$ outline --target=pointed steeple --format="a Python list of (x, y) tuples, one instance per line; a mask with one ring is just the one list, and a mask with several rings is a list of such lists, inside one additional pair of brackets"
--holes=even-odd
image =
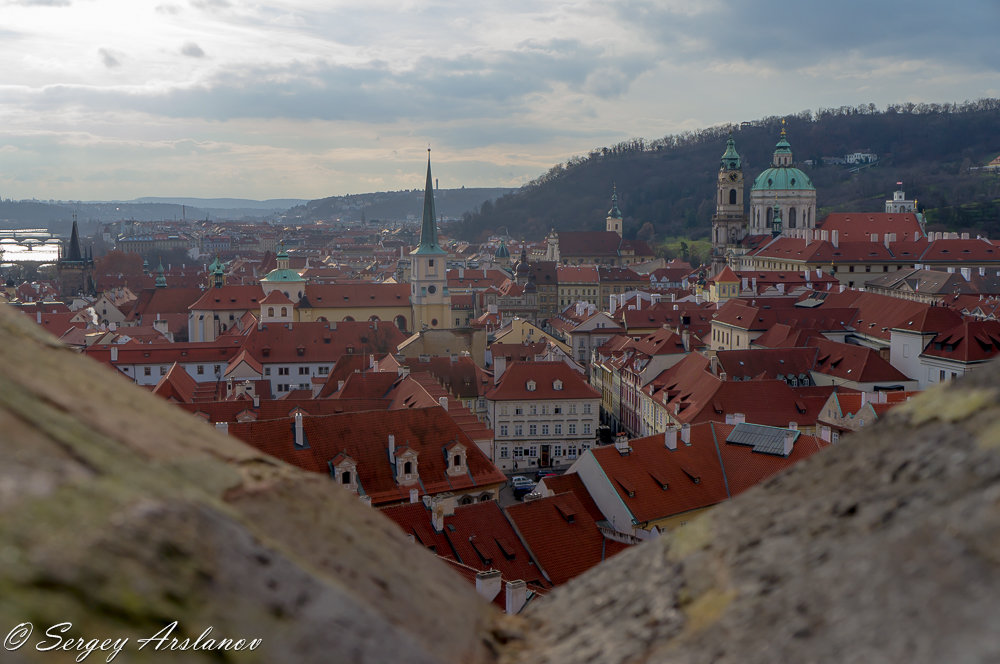
[(608, 218), (622, 219), (622, 214), (618, 206), (617, 190), (615, 182), (613, 183), (612, 206), (608, 213)]
[(76, 215), (74, 212), (73, 217), (72, 229), (71, 236), (65, 260), (70, 261), (83, 261), (83, 255), (80, 247), (78, 225)]
[(157, 276), (155, 280), (155, 288), (163, 288), (167, 287), (167, 281), (166, 281), (164, 268), (162, 264), (162, 258), (160, 258), (160, 261), (156, 271), (157, 272)]
[(431, 173), (430, 154), (430, 149), (428, 149), (428, 158), (421, 232), (419, 245), (411, 254), (443, 254), (447, 253), (438, 245), (436, 223), (436, 217), (433, 192), (433, 182)]

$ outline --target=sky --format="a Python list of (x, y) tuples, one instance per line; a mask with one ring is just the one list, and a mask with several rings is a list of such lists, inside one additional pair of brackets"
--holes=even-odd
[(1000, 96), (1000, 1), (964, 0), (948, 3), (919, 0), (840, 0), (833, 2), (758, 0), (509, 0), (489, 3), (401, 0), (0, 0), (0, 197), (5, 199), (124, 200), (145, 196), (315, 199), (335, 195), (422, 187), (428, 147), (432, 148), (433, 172), (442, 187), (517, 187), (573, 156), (636, 137), (650, 139), (716, 125), (846, 105), (960, 101)]

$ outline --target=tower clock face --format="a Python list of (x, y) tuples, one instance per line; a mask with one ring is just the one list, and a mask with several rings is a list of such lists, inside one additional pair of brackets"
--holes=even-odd
[(739, 174), (738, 173), (734, 171), (729, 174), (729, 179), (734, 182), (738, 180), (739, 176)]

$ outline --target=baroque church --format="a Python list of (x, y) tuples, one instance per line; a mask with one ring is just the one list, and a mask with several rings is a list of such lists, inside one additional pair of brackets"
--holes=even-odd
[(606, 227), (604, 231), (564, 231), (560, 233), (553, 228), (546, 237), (546, 251), (544, 260), (555, 262), (562, 265), (601, 265), (621, 267), (652, 260), (656, 255), (646, 241), (623, 239), (623, 216), (618, 204), (617, 190), (613, 187), (611, 207), (606, 216)]
[(712, 220), (712, 275), (719, 273), (724, 266), (745, 250), (745, 239), (751, 236), (763, 237), (780, 235), (784, 229), (816, 228), (816, 190), (808, 176), (794, 165), (793, 153), (783, 126), (773, 154), (772, 165), (757, 176), (750, 190), (750, 210), (748, 218), (744, 205), (744, 178), (740, 156), (736, 149), (734, 139), (730, 133), (717, 177), (716, 212)]

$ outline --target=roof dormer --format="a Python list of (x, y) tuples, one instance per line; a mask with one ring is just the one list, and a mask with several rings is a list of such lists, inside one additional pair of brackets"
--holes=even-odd
[(532, 392), (536, 390), (537, 385), (535, 381), (533, 380), (529, 380), (526, 384), (526, 388), (527, 390)]
[(415, 483), (419, 481), (418, 462), (418, 455), (414, 449), (404, 446), (397, 448), (394, 455), (395, 459), (395, 480), (398, 485), (406, 485)]
[(355, 493), (358, 493), (359, 489), (357, 470), (357, 464), (354, 459), (345, 453), (343, 451), (327, 463), (331, 476), (336, 483), (345, 487)]
[(465, 474), (468, 469), (467, 462), (466, 447), (457, 441), (453, 441), (445, 446), (443, 450), (445, 457), (445, 461), (446, 471), (449, 476), (455, 476)]
[(553, 382), (553, 390), (557, 391), (561, 391), (563, 388), (563, 382), (559, 379), (555, 379)]

